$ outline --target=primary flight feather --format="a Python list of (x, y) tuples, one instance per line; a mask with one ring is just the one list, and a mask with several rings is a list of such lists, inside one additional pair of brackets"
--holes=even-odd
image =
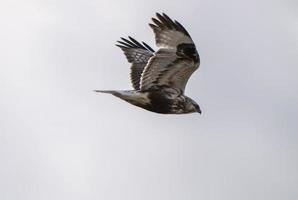
[(96, 92), (109, 93), (126, 101), (134, 105), (156, 113), (169, 114), (180, 114), (197, 112), (202, 113), (199, 105), (192, 99), (184, 95), (184, 91), (188, 80), (192, 74), (200, 66), (200, 58), (194, 43), (186, 29), (178, 22), (174, 21), (165, 14), (156, 13), (156, 18), (152, 18), (152, 23), (148, 25), (154, 30), (156, 46), (159, 48), (155, 52), (149, 45), (144, 42), (141, 43), (131, 37), (121, 39), (116, 45), (122, 49), (129, 63), (132, 63), (130, 77), (134, 90), (95, 90)]

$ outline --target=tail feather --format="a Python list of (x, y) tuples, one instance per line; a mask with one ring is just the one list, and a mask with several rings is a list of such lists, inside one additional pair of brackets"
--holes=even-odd
[(117, 92), (113, 90), (94, 90), (94, 92), (105, 93), (114, 94)]
[(134, 105), (139, 106), (145, 105), (151, 102), (150, 101), (148, 98), (146, 93), (142, 93), (138, 91), (134, 90), (94, 90), (95, 92), (112, 94), (113, 95), (125, 101)]
[(96, 92), (100, 93), (104, 93), (111, 94), (117, 97), (121, 97), (120, 98), (123, 96), (122, 92), (124, 91), (116, 90), (93, 90)]

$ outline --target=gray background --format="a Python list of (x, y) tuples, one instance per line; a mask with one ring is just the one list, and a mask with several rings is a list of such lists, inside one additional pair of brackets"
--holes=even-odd
[[(298, 200), (298, 139), (297, 130), (298, 104), (298, 4), (296, 0), (252, 0), (248, 1), (228, 0), (198, 0), (188, 1), (174, 0), (108, 1), (58, 0), (54, 1), (36, 0), (9, 0), (0, 2), (0, 93), (0, 200), (62, 200), (66, 199), (139, 200), (267, 200)], [(164, 12), (182, 23), (191, 34), (198, 47), (202, 62), (200, 69), (190, 78), (186, 93), (200, 104), (203, 115), (193, 114), (176, 116), (160, 115), (137, 108), (111, 96), (92, 92), (93, 89), (127, 89), (131, 87), (128, 76), (129, 66), (121, 52), (114, 44), (119, 37), (131, 35), (154, 46), (153, 34), (147, 24), (157, 11)]]

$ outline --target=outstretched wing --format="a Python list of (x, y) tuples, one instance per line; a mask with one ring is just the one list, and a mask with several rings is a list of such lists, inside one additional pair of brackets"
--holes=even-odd
[(166, 14), (161, 15), (157, 13), (157, 18), (152, 18), (154, 24), (149, 24), (153, 30), (155, 35), (156, 43), (157, 47), (159, 47), (158, 51), (151, 57), (146, 66), (142, 75), (141, 80), (141, 90), (147, 90), (151, 88), (155, 88), (161, 86), (167, 86), (179, 90), (183, 93), (188, 80), (191, 75), (199, 66), (199, 56), (196, 49), (195, 45), (192, 40), (189, 34), (183, 26), (179, 22), (171, 20)]
[(121, 37), (122, 40), (117, 42), (120, 44), (115, 44), (122, 49), (129, 63), (132, 63), (130, 76), (132, 84), (134, 88), (134, 89), (139, 90), (140, 88), (140, 79), (145, 66), (148, 62), (148, 61), (153, 55), (154, 50), (148, 45), (144, 42), (140, 43), (133, 38), (129, 36), (128, 39), (122, 38)]

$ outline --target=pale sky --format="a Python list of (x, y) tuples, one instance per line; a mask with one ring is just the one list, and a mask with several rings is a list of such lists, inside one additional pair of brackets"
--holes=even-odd
[[(110, 1), (90, 0), (59, 0), (54, 1), (38, 0), (9, 0), (0, 2), (0, 112), (0, 200), (7, 200), (159, 200), (298, 200), (298, 122), (298, 2), (293, 0), (253, 0), (247, 1), (225, 0), (194, 0), (190, 1), (172, 0), (140, 0)], [(129, 72), (130, 67), (120, 49), (113, 44), (121, 37), (130, 35), (155, 47), (153, 34), (148, 24), (156, 12), (164, 12), (184, 25), (196, 43), (201, 59), (201, 67), (193, 75), (187, 85), (186, 94), (199, 103), (203, 113), (183, 115), (159, 115), (133, 106), (110, 95), (93, 93), (93, 89), (130, 89)]]

